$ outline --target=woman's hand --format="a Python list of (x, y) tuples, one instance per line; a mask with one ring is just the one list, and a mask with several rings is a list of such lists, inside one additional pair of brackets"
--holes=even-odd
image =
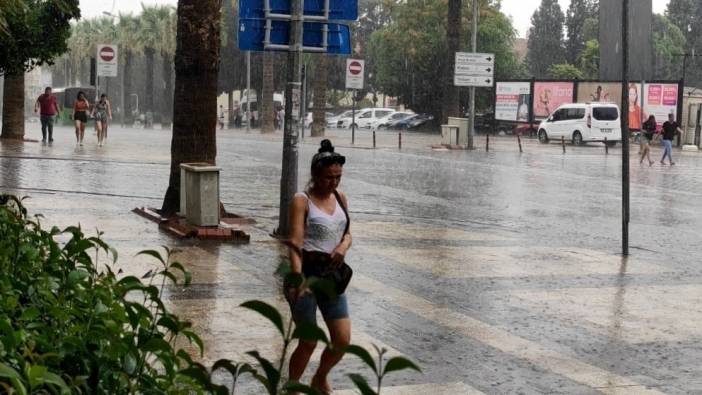
[(295, 304), (298, 300), (300, 298), (310, 292), (309, 288), (305, 287), (301, 285), (302, 286), (296, 287), (287, 287), (285, 290), (286, 296), (290, 303)]
[(346, 253), (347, 253), (347, 247), (346, 247), (342, 244), (341, 244), (335, 248), (330, 255), (331, 259), (331, 263), (334, 268), (336, 268), (342, 265), (344, 261)]

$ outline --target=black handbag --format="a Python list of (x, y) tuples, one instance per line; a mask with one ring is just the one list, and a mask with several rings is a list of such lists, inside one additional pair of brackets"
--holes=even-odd
[[(344, 262), (334, 268), (331, 262), (331, 255), (325, 252), (300, 250), (295, 248), (296, 252), (301, 255), (302, 261), (302, 271), (305, 277), (314, 277), (331, 282), (334, 285), (337, 296), (343, 294), (348, 286), (353, 275), (353, 271), (349, 265)], [(347, 221), (344, 232), (344, 236), (348, 234), (350, 225), (350, 218), (347, 210), (337, 191), (333, 191), (335, 196), (346, 217)]]

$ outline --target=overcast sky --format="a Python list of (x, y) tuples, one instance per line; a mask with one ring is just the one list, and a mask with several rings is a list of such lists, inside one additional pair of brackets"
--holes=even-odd
[[(88, 18), (101, 15), (105, 11), (111, 12), (114, 3), (114, 12), (133, 13), (139, 13), (141, 9), (141, 2), (147, 5), (154, 4), (167, 4), (176, 5), (178, 0), (80, 0), (80, 5), (83, 17)], [(502, 0), (503, 10), (506, 14), (512, 17), (515, 27), (518, 31), (520, 36), (524, 37), (530, 26), (530, 18), (542, 0)], [(664, 10), (669, 0), (653, 0), (654, 11), (661, 14)], [(568, 7), (570, 0), (558, 0), (564, 10)]]

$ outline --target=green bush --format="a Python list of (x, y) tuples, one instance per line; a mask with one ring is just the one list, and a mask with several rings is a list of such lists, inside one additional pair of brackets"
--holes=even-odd
[[(234, 393), (238, 379), (243, 374), (249, 374), (263, 385), (270, 395), (293, 393), (318, 394), (315, 390), (301, 384), (284, 380), (282, 372), (290, 347), (294, 339), (318, 340), (329, 344), (323, 331), (313, 325), (294, 328), (292, 322), (285, 323), (281, 315), (275, 308), (260, 301), (247, 301), (241, 306), (255, 311), (270, 320), (278, 330), (284, 342), (281, 356), (274, 364), (253, 350), (247, 353), (259, 363), (260, 372), (247, 364), (237, 364), (225, 359), (217, 361), (210, 369), (194, 361), (186, 351), (175, 346), (178, 339), (185, 339), (196, 346), (202, 357), (203, 341), (191, 329), (191, 324), (168, 311), (161, 298), (165, 285), (188, 286), (191, 276), (180, 263), (171, 259), (172, 251), (165, 247), (165, 257), (153, 249), (140, 252), (160, 262), (160, 269), (147, 272), (141, 279), (114, 272), (110, 265), (98, 264), (99, 253), (104, 253), (116, 262), (118, 253), (98, 237), (86, 237), (79, 227), (42, 229), (39, 218), (30, 219), (20, 200), (12, 196), (0, 195), (0, 389), (2, 393), (174, 394)], [(361, 358), (373, 371), (378, 390), (371, 390), (363, 377), (355, 374), (350, 376), (363, 395), (379, 394), (383, 377), (390, 372), (408, 368), (420, 371), (413, 363), (401, 357), (390, 358), (382, 368), (385, 350), (379, 350), (378, 363), (361, 347), (351, 346), (345, 351)], [(314, 279), (303, 279), (283, 270), (281, 274), (296, 282), (306, 281), (311, 288), (330, 293), (328, 285)], [(231, 388), (213, 383), (212, 374), (220, 369), (231, 374)], [(68, 241), (59, 243), (57, 237)]]

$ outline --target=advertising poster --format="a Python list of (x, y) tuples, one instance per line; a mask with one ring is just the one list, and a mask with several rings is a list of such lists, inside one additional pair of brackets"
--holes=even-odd
[(495, 120), (527, 122), (529, 114), (529, 102), (531, 95), (529, 82), (496, 82), (496, 89)]
[(643, 110), (642, 112), (642, 93), (641, 84), (637, 83), (629, 83), (629, 107), (628, 105), (629, 128), (631, 130), (641, 130), (643, 122), (645, 121), (644, 117), (645, 115)]
[(534, 86), (534, 117), (538, 119), (542, 119), (546, 118), (557, 108), (561, 105), (573, 102), (573, 98), (574, 84), (571, 82), (536, 82)]
[(621, 103), (621, 83), (605, 82), (582, 82), (578, 84), (578, 90), (577, 103), (584, 103), (603, 102), (606, 103)]
[(678, 88), (678, 84), (654, 84), (645, 84), (644, 105), (644, 110), (645, 116), (654, 115), (659, 127), (668, 119), (668, 115), (672, 114), (677, 117)]

